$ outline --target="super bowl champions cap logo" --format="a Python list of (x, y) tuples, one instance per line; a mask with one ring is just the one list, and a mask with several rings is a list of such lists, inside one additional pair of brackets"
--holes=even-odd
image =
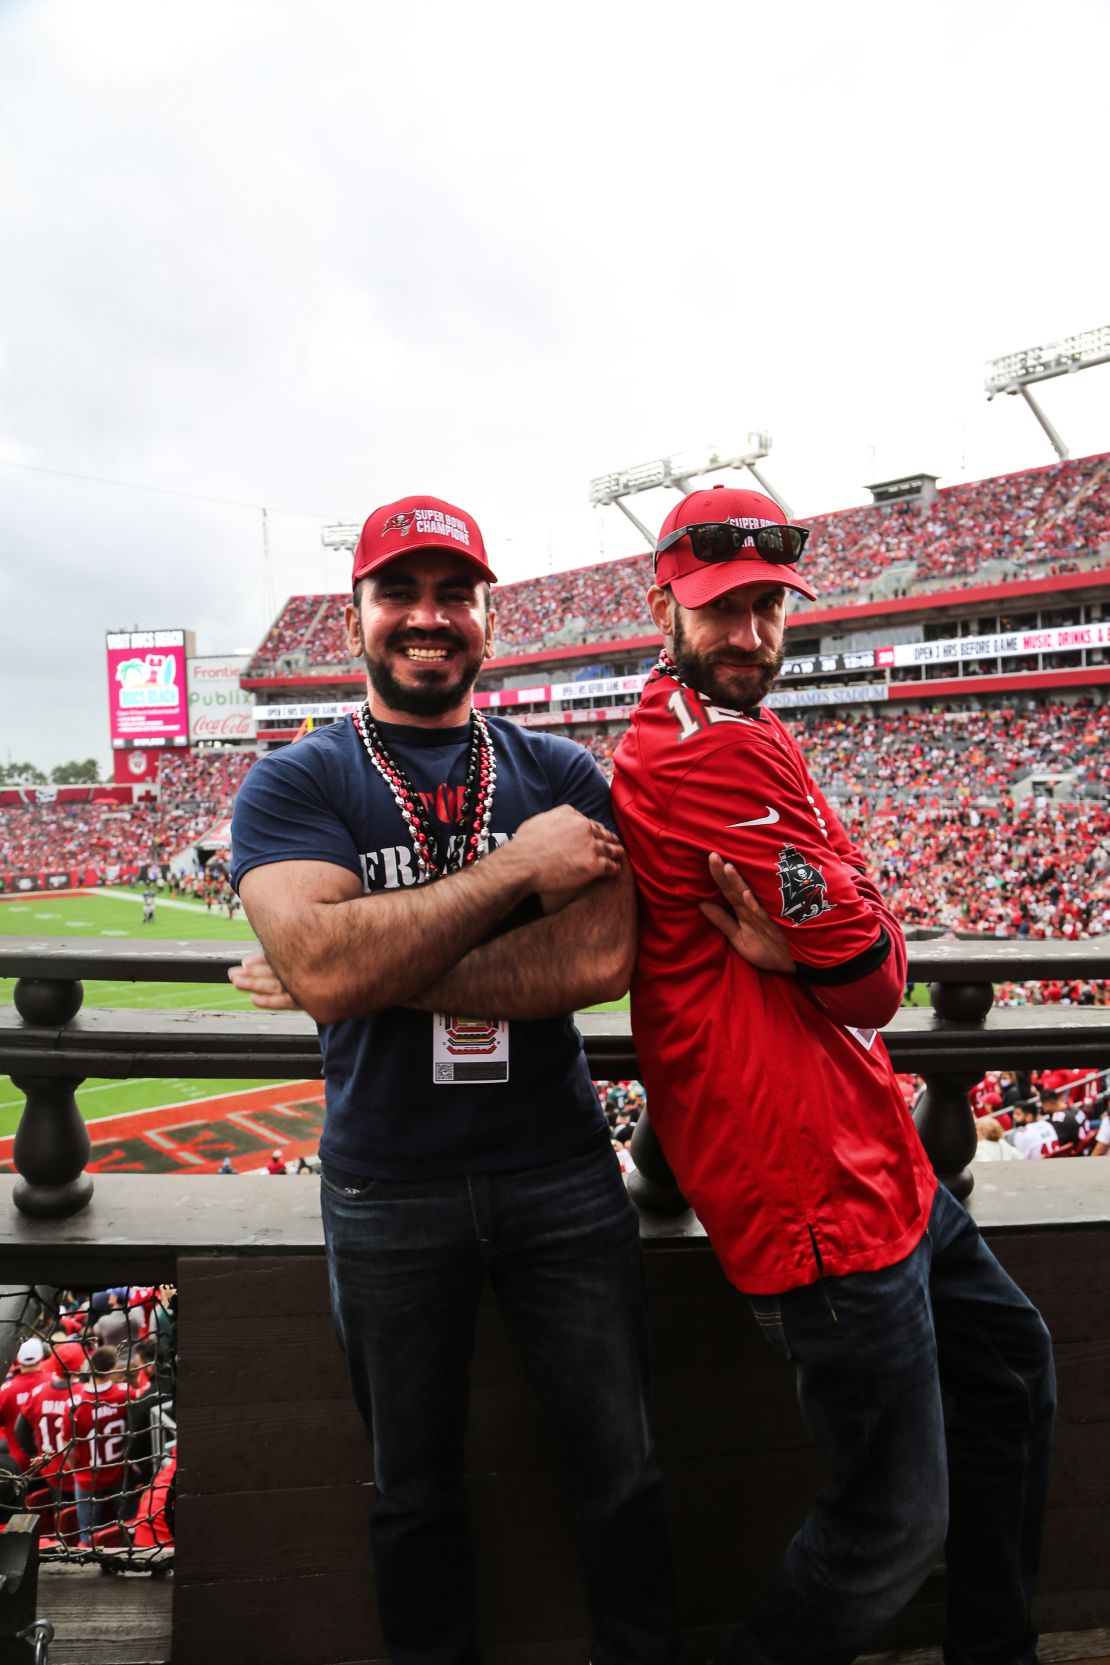
[(391, 532), (399, 532), (403, 537), (407, 535), (416, 517), (414, 510), (406, 513), (398, 513), (387, 519), (382, 526), (380, 536), (384, 536)]
[(430, 535), (443, 539), (448, 539), (468, 547), (471, 541), (469, 529), (466, 524), (459, 516), (448, 514), (438, 509), (417, 507), (413, 512), (415, 516), (415, 531), (421, 535)]

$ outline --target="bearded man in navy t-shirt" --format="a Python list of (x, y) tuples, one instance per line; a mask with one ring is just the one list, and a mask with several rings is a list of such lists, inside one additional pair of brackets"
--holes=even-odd
[(267, 955), (231, 973), (261, 1006), (300, 1005), (319, 1022), (328, 1107), (321, 1144), (322, 1204), (332, 1301), (357, 1403), (374, 1443), (376, 1499), (371, 1531), (382, 1630), (397, 1665), (469, 1665), (476, 1660), (467, 1509), (461, 1479), (468, 1376), (479, 1293), (488, 1276), (570, 1466), (597, 1665), (661, 1665), (675, 1656), (669, 1549), (658, 1473), (646, 1420), (646, 1328), (638, 1230), (570, 1012), (625, 992), (635, 951), (635, 895), (598, 768), (580, 746), (473, 710), (471, 688), (493, 641), (489, 568), (479, 527), (466, 512), (427, 496), (383, 506), (365, 522), (355, 553), (347, 642), (367, 664), (367, 700), (359, 712), (259, 761), (240, 790), (232, 827), (234, 882)]

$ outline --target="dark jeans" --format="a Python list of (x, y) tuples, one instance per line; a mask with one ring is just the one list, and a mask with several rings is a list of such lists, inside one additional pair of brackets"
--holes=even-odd
[(119, 1519), (122, 1500), (120, 1492), (98, 1492), (84, 1486), (78, 1481), (74, 1481), (74, 1502), (77, 1520), (79, 1546), (83, 1548), (93, 1548), (93, 1535), (96, 1530)]
[(948, 1566), (948, 1601), (944, 1645), (945, 1665), (1033, 1665), (1037, 1649), (1030, 1608), (1041, 1543), (1056, 1392), (1050, 1337), (1037, 1312), (993, 1257), (966, 1211), (940, 1186), (925, 1238), (908, 1258), (882, 1271), (831, 1278), (777, 1297), (751, 1299), (764, 1336), (795, 1361), (800, 1407), (829, 1475), (811, 1513), (789, 1546), (769, 1593), (752, 1621), (734, 1638), (731, 1665), (847, 1665), (910, 1598), (944, 1549)]
[(661, 1486), (646, 1415), (647, 1355), (643, 1270), (637, 1219), (609, 1146), (533, 1171), (444, 1180), (361, 1181), (323, 1169), (322, 1202), (333, 1308), (356, 1399), (374, 1444), (376, 1497), (371, 1526), (381, 1624), (396, 1665), (472, 1665), (478, 1658), (473, 1631), (470, 1528), (461, 1476), (470, 1369), (479, 1294), (488, 1275), (569, 1468), (593, 1639), (593, 1665), (661, 1665), (675, 1656), (670, 1553)]

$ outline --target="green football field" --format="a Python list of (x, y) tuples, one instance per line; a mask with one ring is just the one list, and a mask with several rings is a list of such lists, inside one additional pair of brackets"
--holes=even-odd
[[(10, 936), (145, 938), (254, 942), (253, 933), (241, 915), (234, 921), (198, 902), (159, 898), (154, 923), (142, 927), (140, 891), (120, 889), (59, 896), (38, 893), (0, 901), (0, 934)], [(217, 1094), (270, 1084), (262, 1081), (137, 1078), (129, 1080), (87, 1079), (78, 1090), (79, 1103), (86, 1119), (198, 1100)], [(250, 1000), (230, 985), (138, 982), (85, 982), (84, 1005), (164, 1009), (249, 1010)], [(24, 1100), (8, 1077), (0, 1075), (0, 1136), (15, 1132)], [(13, 979), (0, 979), (0, 998), (11, 1003)]]

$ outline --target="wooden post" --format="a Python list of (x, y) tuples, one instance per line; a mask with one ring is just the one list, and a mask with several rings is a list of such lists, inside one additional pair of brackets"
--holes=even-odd
[[(968, 1093), (979, 1077), (977, 1073), (925, 1075), (925, 1090), (913, 1114), (922, 1142), (938, 1177), (961, 1202), (971, 1193), (975, 1182), (971, 1168), (976, 1146), (974, 1119)], [(994, 991), (992, 983), (933, 983), (929, 985), (931, 1004), (942, 1025), (946, 1022), (982, 1025), (993, 1004)]]
[(638, 1209), (645, 1214), (666, 1217), (676, 1216), (688, 1210), (690, 1206), (680, 1190), (648, 1118), (647, 1111), (641, 1111), (630, 1144), (636, 1171), (628, 1176), (628, 1192)]
[[(87, 1205), (93, 1192), (93, 1179), (84, 1172), (92, 1146), (73, 1091), (81, 1079), (31, 1075), (11, 1078), (27, 1098), (13, 1145), (13, 1162), (19, 1177), (13, 1189), (13, 1199), (21, 1212), (40, 1218), (61, 1218), (77, 1213)], [(79, 1011), (84, 993), (81, 981), (20, 977), (13, 992), (13, 1002), (21, 1018), (30, 1025), (64, 1027)]]

